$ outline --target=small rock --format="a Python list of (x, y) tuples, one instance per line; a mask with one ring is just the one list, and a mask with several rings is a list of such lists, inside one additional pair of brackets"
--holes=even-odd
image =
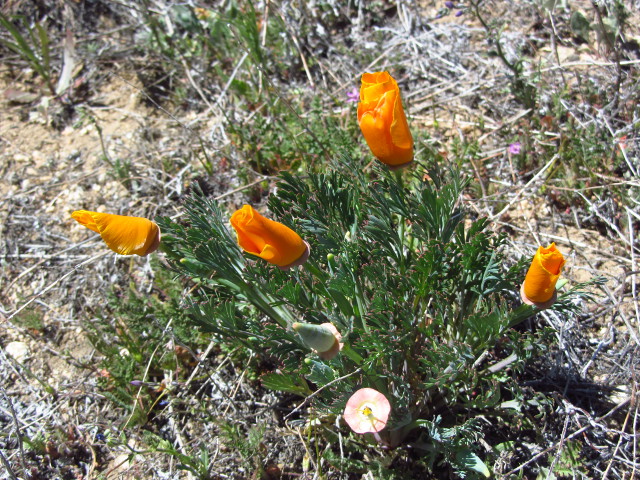
[(5, 352), (16, 360), (19, 364), (23, 364), (29, 356), (29, 347), (23, 342), (15, 341), (9, 343), (5, 348)]
[(610, 401), (617, 405), (620, 405), (631, 399), (631, 395), (628, 386), (624, 385), (619, 385), (616, 390), (611, 393), (609, 397)]

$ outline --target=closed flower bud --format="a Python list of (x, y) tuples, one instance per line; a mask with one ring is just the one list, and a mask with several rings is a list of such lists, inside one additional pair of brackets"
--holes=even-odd
[(373, 155), (390, 167), (394, 168), (406, 166), (413, 161), (413, 141), (402, 105), (400, 93), (397, 83), (387, 71), (363, 74), (361, 79), (360, 100), (357, 113), (358, 123), (365, 139)]
[(330, 269), (335, 269), (337, 266), (337, 261), (335, 256), (333, 253), (329, 253), (328, 255), (327, 253), (327, 265), (328, 265)]
[(556, 284), (560, 275), (561, 270), (565, 262), (563, 255), (557, 249), (554, 242), (545, 248), (540, 246), (535, 255), (528, 271), (521, 289), (521, 295), (524, 302), (531, 305), (535, 305), (541, 308), (546, 308), (552, 304), (555, 300), (556, 292)]
[(329, 360), (337, 355), (344, 345), (340, 342), (342, 338), (334, 325), (330, 323), (324, 323), (319, 325), (295, 322), (291, 327), (297, 332), (303, 340), (305, 344), (316, 352), (323, 360)]
[(309, 255), (309, 246), (300, 236), (288, 227), (278, 222), (265, 218), (249, 205), (244, 205), (242, 209), (236, 211), (232, 216), (230, 221), (237, 234), (238, 243), (243, 250), (250, 254), (255, 255), (283, 269), (302, 264), (306, 261)]
[(103, 240), (110, 249), (121, 255), (128, 255), (135, 254), (141, 256), (145, 256), (156, 250), (160, 243), (160, 230), (155, 223), (145, 218), (119, 215), (80, 210), (73, 212), (71, 216), (82, 225), (95, 232), (100, 234)]

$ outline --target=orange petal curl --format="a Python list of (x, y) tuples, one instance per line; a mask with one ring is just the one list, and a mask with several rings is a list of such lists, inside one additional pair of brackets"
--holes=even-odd
[(555, 243), (551, 243), (548, 247), (539, 247), (533, 259), (524, 281), (523, 290), (524, 295), (531, 301), (537, 303), (543, 303), (549, 301), (553, 296), (555, 291), (555, 287), (565, 260), (562, 254), (556, 247)]
[(308, 254), (308, 246), (297, 233), (281, 223), (265, 218), (249, 205), (244, 205), (241, 209), (236, 211), (231, 217), (230, 221), (237, 234), (238, 243), (242, 249), (248, 253), (258, 256), (263, 259), (282, 268), (292, 266)]
[(374, 156), (387, 165), (393, 167), (399, 167), (409, 164), (413, 159), (413, 141), (402, 105), (400, 93), (397, 83), (387, 71), (371, 73), (364, 73), (361, 78), (360, 101), (358, 108), (357, 115), (360, 128), (367, 143)]
[(100, 234), (103, 240), (110, 249), (121, 255), (128, 255), (135, 254), (141, 256), (145, 256), (156, 250), (160, 243), (160, 231), (158, 226), (153, 222), (145, 218), (79, 210), (73, 212), (71, 216), (82, 225), (95, 232)]

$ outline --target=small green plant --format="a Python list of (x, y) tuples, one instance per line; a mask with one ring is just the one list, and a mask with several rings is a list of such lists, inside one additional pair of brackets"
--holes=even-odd
[(264, 478), (264, 457), (266, 453), (266, 448), (263, 443), (264, 435), (267, 428), (263, 425), (257, 425), (252, 427), (245, 433), (238, 424), (233, 423), (222, 420), (219, 424), (221, 437), (226, 446), (240, 455), (244, 468), (252, 474), (252, 478)]
[(582, 462), (580, 452), (582, 448), (581, 444), (576, 441), (568, 441), (563, 445), (561, 450), (556, 454), (549, 457), (550, 468), (542, 468), (537, 478), (541, 480), (544, 479), (571, 478), (584, 479), (589, 478)]
[(79, 119), (78, 123), (81, 124), (83, 119), (87, 119), (91, 124), (95, 126), (100, 141), (100, 145), (102, 152), (101, 158), (108, 163), (112, 170), (111, 175), (122, 184), (125, 188), (130, 189), (132, 188), (133, 167), (131, 163), (128, 159), (124, 159), (116, 158), (114, 161), (109, 154), (106, 146), (102, 128), (96, 118), (84, 108), (79, 108)]
[(44, 81), (52, 97), (56, 95), (56, 90), (53, 84), (51, 69), (50, 41), (46, 29), (38, 22), (31, 26), (26, 18), (22, 17), (17, 18), (23, 29), (27, 32), (26, 36), (21, 33), (19, 27), (17, 26), (3, 14), (0, 12), (0, 25), (11, 35), (13, 41), (0, 38), (0, 43), (13, 51), (22, 57), (29, 65)]
[(522, 57), (514, 60), (508, 58), (503, 48), (501, 35), (503, 26), (497, 25), (495, 21), (487, 19), (487, 14), (481, 9), (483, 0), (471, 0), (471, 10), (485, 30), (489, 43), (495, 47), (494, 53), (511, 72), (511, 91), (516, 99), (527, 109), (534, 109), (537, 101), (538, 90), (535, 82), (527, 78), (524, 74), (524, 63)]
[[(333, 120), (325, 115), (327, 108), (333, 107), (336, 99), (321, 99), (299, 89), (285, 90), (281, 84), (288, 84), (291, 77), (303, 75), (304, 68), (297, 66), (299, 54), (290, 37), (283, 19), (276, 15), (269, 15), (265, 21), (269, 25), (261, 26), (262, 20), (251, 2), (227, 1), (218, 11), (177, 5), (170, 9), (171, 22), (152, 13), (146, 12), (148, 54), (162, 54), (156, 67), (170, 90), (174, 100), (185, 97), (187, 93), (180, 82), (171, 80), (186, 68), (190, 69), (190, 87), (198, 89), (198, 94), (210, 108), (214, 108), (220, 100), (240, 105), (237, 109), (221, 109), (220, 115), (225, 116), (232, 143), (247, 161), (247, 165), (241, 167), (241, 177), (247, 168), (268, 175), (284, 170), (311, 167), (330, 155), (331, 140), (344, 135), (344, 130), (337, 129)], [(226, 85), (222, 95), (218, 92), (210, 92), (198, 81), (210, 74), (222, 79)], [(207, 173), (212, 174), (211, 160), (207, 158), (202, 163)], [(312, 104), (308, 113), (301, 114), (301, 105)], [(156, 82), (143, 80), (144, 85)], [(156, 96), (151, 92), (147, 93), (152, 99)]]
[(154, 290), (149, 294), (139, 293), (133, 284), (123, 292), (115, 290), (110, 295), (107, 314), (103, 313), (93, 322), (86, 325), (90, 340), (103, 357), (99, 372), (99, 379), (106, 396), (129, 413), (124, 426), (142, 425), (147, 422), (151, 413), (170, 392), (172, 385), (165, 385), (163, 372), (169, 370), (175, 372), (175, 378), (180, 379), (180, 373), (185, 371), (184, 364), (189, 362), (188, 353), (192, 347), (196, 348), (202, 341), (200, 334), (189, 327), (189, 321), (180, 305), (181, 286), (173, 282), (163, 269), (157, 276)]
[[(424, 464), (432, 470), (443, 464), (466, 474), (488, 475), (487, 456), (475, 448), (483, 419), (515, 416), (520, 399), (512, 377), (502, 373), (506, 365), (517, 370), (538, 349), (528, 336), (514, 334), (510, 329), (538, 312), (535, 306), (521, 305), (515, 293), (522, 279), (523, 263), (507, 266), (504, 253), (505, 237), (488, 232), (488, 220), (480, 218), (467, 222), (459, 201), (466, 184), (457, 171), (426, 170), (418, 165), (413, 175), (402, 176), (377, 168), (370, 179), (354, 161), (344, 156), (326, 173), (310, 173), (304, 180), (283, 172), (276, 194), (269, 199), (269, 210), (311, 244), (311, 257), (302, 268), (286, 271), (242, 254), (228, 228), (228, 216), (216, 202), (195, 194), (185, 205), (187, 217), (183, 224), (162, 218), (163, 246), (175, 270), (195, 285), (189, 301), (191, 317), (203, 330), (215, 334), (220, 340), (279, 360), (280, 371), (264, 374), (261, 381), (269, 388), (301, 395), (318, 421), (315, 428), (328, 439), (337, 438), (335, 415), (347, 414), (348, 401), (358, 389), (381, 392), (391, 403), (391, 414), (384, 430), (374, 430), (374, 442), (388, 450), (375, 463), (379, 466), (391, 461), (397, 448), (410, 444), (424, 455)], [(313, 352), (319, 341), (301, 330), (300, 323), (313, 326), (332, 324), (341, 334), (339, 354), (330, 359)], [(572, 299), (584, 293), (576, 286), (563, 295), (552, 308), (562, 315), (576, 309)], [(372, 444), (355, 437), (343, 448), (357, 465), (358, 451), (367, 450)], [(325, 453), (328, 462), (335, 464), (334, 449), (328, 448)], [(363, 412), (376, 412), (374, 403)]]
[(199, 480), (210, 480), (210, 463), (211, 463), (208, 451), (203, 445), (197, 452), (192, 455), (186, 454), (181, 452), (177, 449), (168, 441), (146, 430), (143, 436), (149, 452), (159, 452), (167, 454), (173, 457), (179, 462), (177, 468), (189, 472)]
[[(268, 100), (266, 111), (256, 117), (246, 125), (230, 123), (230, 130), (241, 152), (247, 157), (249, 165), (258, 172), (271, 175), (283, 170), (302, 170), (317, 169), (325, 165), (326, 159), (334, 153), (335, 145), (344, 144), (349, 131), (353, 132), (355, 125), (342, 126), (337, 118), (327, 118), (324, 112), (328, 106), (318, 97), (312, 99), (310, 111), (303, 120), (289, 102), (282, 98), (275, 96)], [(296, 105), (304, 99), (294, 96), (291, 100)]]
[(18, 325), (28, 329), (33, 330), (40, 332), (44, 329), (44, 324), (43, 317), (42, 313), (35, 309), (26, 309), (23, 311), (13, 319), (13, 322)]

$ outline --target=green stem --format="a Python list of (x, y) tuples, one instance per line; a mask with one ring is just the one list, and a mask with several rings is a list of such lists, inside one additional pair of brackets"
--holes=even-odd
[(480, 13), (479, 6), (481, 2), (480, 1), (476, 2), (472, 2), (472, 3), (476, 17), (480, 22), (485, 29), (488, 35), (494, 37), (496, 48), (496, 52), (505, 65), (512, 71), (518, 79), (520, 75), (520, 72), (517, 66), (508, 61), (502, 49), (500, 42), (500, 35), (495, 35), (492, 28), (488, 25)]
[(355, 297), (358, 309), (358, 316), (361, 322), (361, 325), (365, 332), (370, 333), (370, 330), (366, 322), (365, 317), (365, 309), (363, 300), (362, 295), (362, 291), (357, 278), (356, 278), (355, 274), (352, 274), (352, 278), (354, 283), (355, 289)]
[(353, 349), (351, 347), (349, 344), (344, 344), (343, 348), (341, 352), (343, 354), (353, 361), (356, 365), (361, 366), (362, 363), (364, 359)]
[[(406, 224), (405, 219), (402, 215), (398, 215), (398, 220), (399, 224), (398, 229), (398, 240), (399, 250), (400, 274), (404, 275), (406, 271), (406, 259), (404, 254), (405, 238), (405, 232)], [(401, 169), (393, 171), (397, 185), (400, 191), (404, 194), (404, 183)], [(410, 255), (410, 249), (407, 254)]]
[(538, 309), (534, 306), (522, 304), (510, 313), (509, 316), (508, 328), (511, 328), (517, 325), (523, 321), (537, 313)]
[(306, 270), (315, 277), (322, 282), (328, 281), (329, 276), (323, 271), (313, 262), (309, 259), (303, 266), (305, 270)]
[(215, 281), (230, 288), (244, 295), (247, 300), (257, 308), (284, 328), (288, 328), (295, 320), (291, 312), (282, 306), (272, 306), (273, 299), (253, 286), (244, 282), (238, 283), (230, 281), (220, 278)]

